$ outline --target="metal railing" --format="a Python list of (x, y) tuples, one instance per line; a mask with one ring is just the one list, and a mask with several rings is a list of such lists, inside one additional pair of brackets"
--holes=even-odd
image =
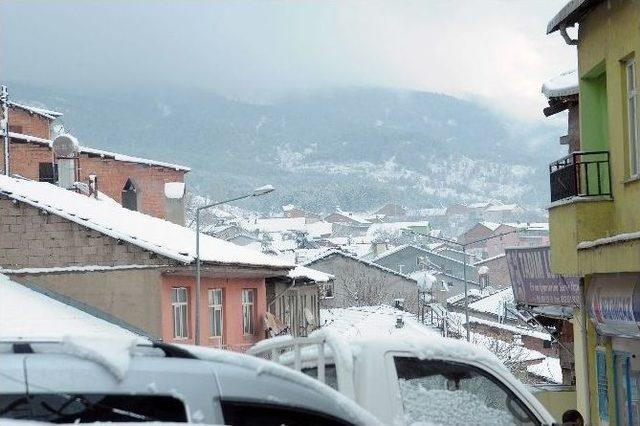
[(576, 197), (603, 196), (612, 196), (609, 155), (609, 151), (576, 151), (554, 162), (549, 165), (551, 198), (551, 202)]

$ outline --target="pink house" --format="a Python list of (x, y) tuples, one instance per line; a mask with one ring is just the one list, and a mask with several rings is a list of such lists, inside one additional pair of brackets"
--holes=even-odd
[[(170, 342), (195, 343), (195, 264), (197, 257), (195, 247), (196, 234), (193, 230), (162, 219), (127, 209), (102, 194), (91, 197), (47, 183), (0, 175), (0, 251), (0, 270), (19, 282), (30, 282), (104, 312), (156, 338)], [(266, 278), (287, 276), (295, 264), (201, 233), (199, 256), (201, 260), (200, 329), (200, 344), (242, 351), (265, 336)]]

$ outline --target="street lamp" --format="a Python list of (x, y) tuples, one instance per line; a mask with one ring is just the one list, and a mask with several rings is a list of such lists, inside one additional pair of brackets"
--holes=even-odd
[(200, 345), (200, 302), (201, 280), (200, 239), (200, 211), (216, 206), (252, 197), (256, 197), (264, 195), (274, 191), (276, 189), (271, 185), (266, 185), (254, 189), (251, 193), (202, 206), (196, 208), (196, 286), (195, 309), (195, 313), (196, 317), (194, 335), (195, 345)]
[(433, 236), (428, 233), (423, 233), (418, 231), (414, 231), (410, 226), (407, 230), (411, 233), (447, 243), (456, 245), (462, 248), (463, 256), (463, 274), (465, 297), (465, 306), (466, 340), (470, 342), (470, 328), (469, 321), (468, 298), (468, 284), (466, 274), (467, 262), (466, 247), (471, 245), (507, 235), (518, 232), (518, 229), (469, 242), (465, 243), (460, 243), (460, 242), (440, 237)]

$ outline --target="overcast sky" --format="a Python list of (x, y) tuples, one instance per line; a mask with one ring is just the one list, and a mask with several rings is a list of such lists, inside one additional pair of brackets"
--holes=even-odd
[(545, 79), (576, 66), (575, 47), (565, 45), (559, 34), (544, 35), (547, 22), (567, 0), (522, 0), (312, 1), (116, 0), (0, 0), (0, 79), (51, 87), (72, 86), (108, 89), (144, 85), (160, 89), (167, 84), (210, 89), (232, 97), (266, 100), (290, 91), (349, 85), (373, 85), (433, 91), (486, 102), (505, 112), (529, 119), (541, 119), (540, 109), (546, 104), (539, 88)]

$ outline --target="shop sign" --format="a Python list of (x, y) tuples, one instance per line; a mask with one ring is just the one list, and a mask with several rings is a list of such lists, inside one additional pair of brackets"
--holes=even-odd
[(553, 274), (550, 267), (550, 249), (548, 245), (543, 247), (525, 247), (509, 248), (505, 250), (505, 254), (514, 293), (516, 303), (534, 306), (577, 306), (579, 299), (579, 277), (569, 277)]
[(591, 278), (588, 284), (587, 301), (589, 316), (594, 323), (599, 334), (624, 337), (640, 338), (640, 328), (638, 323), (640, 319), (640, 274), (607, 274), (597, 275)]

